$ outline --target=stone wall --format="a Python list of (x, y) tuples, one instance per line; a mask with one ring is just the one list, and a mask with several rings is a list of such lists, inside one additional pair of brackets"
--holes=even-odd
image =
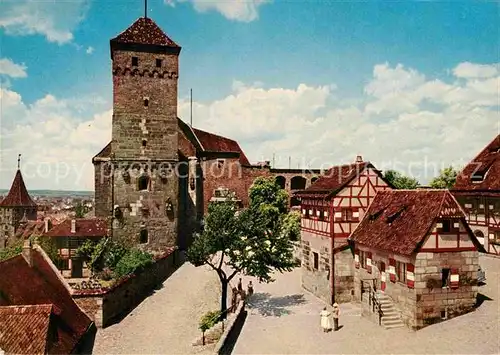
[(343, 250), (339, 251), (334, 254), (334, 292), (335, 302), (339, 303), (350, 302), (354, 299), (354, 276), (353, 255), (349, 247)]
[[(332, 299), (331, 283), (330, 279), (331, 255), (331, 238), (314, 235), (310, 235), (309, 233), (302, 231), (301, 241), (302, 255), (302, 263), (301, 268), (302, 274), (301, 278), (302, 286), (307, 290), (324, 301), (330, 304)], [(314, 269), (314, 253), (318, 253), (318, 269)]]
[[(442, 312), (444, 312), (445, 318), (451, 318), (468, 312), (472, 310), (476, 302), (477, 290), (477, 272), (479, 265), (478, 258), (480, 254), (476, 251), (463, 251), (461, 252), (431, 253), (419, 253), (416, 258), (415, 269), (416, 311), (416, 328), (420, 328), (425, 326), (442, 320)], [(459, 287), (455, 289), (441, 287), (441, 272), (442, 268), (457, 268), (459, 275)]]
[(136, 274), (127, 276), (108, 289), (78, 290), (74, 290), (72, 294), (74, 300), (94, 322), (98, 328), (105, 327), (120, 319), (147, 297), (155, 287), (162, 283), (177, 267), (182, 262), (180, 253), (175, 249), (157, 258), (155, 263), (141, 272)]

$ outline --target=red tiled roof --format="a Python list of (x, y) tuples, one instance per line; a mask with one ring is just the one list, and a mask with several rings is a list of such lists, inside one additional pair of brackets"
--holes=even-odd
[[(77, 218), (73, 219), (67, 219), (60, 223), (54, 226), (46, 233), (43, 235), (50, 237), (102, 237), (107, 236), (108, 232), (108, 226), (105, 220), (99, 219), (98, 218), (92, 219), (88, 219)], [(71, 233), (71, 226), (72, 220), (75, 220), (75, 233)]]
[[(179, 152), (186, 157), (196, 155), (196, 151), (194, 149), (201, 151), (221, 153), (238, 153), (240, 163), (244, 165), (250, 165), (249, 161), (245, 154), (237, 142), (231, 139), (218, 135), (201, 130), (192, 128), (179, 119), (178, 120), (179, 142)], [(106, 158), (110, 156), (111, 152), (111, 141), (93, 158)]]
[[(458, 176), (455, 184), (452, 190), (467, 191), (500, 192), (500, 135), (498, 135), (466, 166)], [(477, 182), (473, 182), (473, 180), (478, 180)], [(484, 179), (480, 178), (484, 175)]]
[(45, 226), (45, 222), (43, 221), (28, 221), (24, 226), (20, 225), (16, 232), (16, 238), (21, 239), (28, 239), (33, 236), (39, 236), (43, 235)]
[(41, 252), (36, 249), (32, 249), (32, 266), (30, 266), (21, 254), (0, 262), (0, 306), (44, 305), (51, 304), (58, 308), (57, 323), (58, 342), (53, 345), (52, 353), (69, 354), (73, 350), (92, 324), (92, 322), (73, 300), (67, 287), (55, 267), (49, 263)]
[(249, 161), (237, 142), (234, 140), (208, 132), (193, 128), (195, 134), (202, 146), (204, 151), (217, 152), (234, 152), (240, 154), (240, 159), (241, 164), (246, 165), (250, 165)]
[(8, 306), (0, 307), (0, 348), (7, 353), (20, 354), (45, 354), (49, 352), (50, 343), (48, 337), (50, 321), (53, 310), (52, 304), (46, 304), (42, 305), (14, 306)]
[(168, 37), (152, 19), (141, 17), (134, 22), (130, 27), (111, 40), (113, 42), (125, 43), (146, 44), (173, 47), (179, 47), (173, 40)]
[(9, 192), (5, 198), (0, 202), (0, 206), (9, 207), (16, 207), (20, 206), (25, 207), (36, 207), (36, 203), (32, 200), (28, 193), (20, 170), (17, 170), (15, 177)]
[(335, 166), (331, 168), (327, 171), (305, 190), (297, 192), (296, 195), (332, 194), (337, 192), (347, 185), (351, 181), (361, 173), (368, 166), (375, 168), (368, 162), (360, 162), (347, 165)]
[[(357, 243), (377, 249), (393, 252), (403, 255), (411, 255), (428, 234), (436, 218), (445, 216), (459, 218), (465, 222), (465, 215), (459, 204), (448, 190), (389, 190), (378, 192), (363, 219), (348, 239)], [(477, 242), (470, 231), (471, 238)]]

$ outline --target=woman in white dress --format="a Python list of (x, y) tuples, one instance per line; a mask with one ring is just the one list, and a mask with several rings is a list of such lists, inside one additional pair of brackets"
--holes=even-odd
[(324, 307), (320, 314), (321, 320), (321, 326), (324, 332), (329, 332), (327, 331), (331, 330), (331, 322), (330, 318), (331, 314), (327, 309), (327, 307)]

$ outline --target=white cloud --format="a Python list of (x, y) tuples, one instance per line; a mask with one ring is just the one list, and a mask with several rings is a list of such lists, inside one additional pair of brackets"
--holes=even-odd
[(212, 10), (218, 11), (220, 13), (225, 17), (230, 20), (245, 22), (250, 22), (258, 19), (259, 14), (258, 11), (260, 6), (270, 2), (270, 0), (238, 0), (224, 1), (202, 0), (163, 0), (168, 5), (174, 7), (176, 2), (186, 2), (188, 1), (192, 3), (196, 11), (200, 12), (204, 12)]
[(76, 102), (82, 99), (61, 100), (49, 94), (30, 105), (25, 104), (20, 95), (7, 89), (0, 89), (0, 100), (2, 104), (2, 110), (0, 114), (1, 126), (0, 180), (3, 188), (8, 188), (15, 170), (17, 154), (22, 152), (23, 162), (23, 172), (28, 188), (33, 189), (48, 188), (74, 190), (78, 189), (93, 190), (94, 186), (91, 158), (96, 154), (109, 142), (111, 135), (111, 111), (107, 110), (96, 114), (83, 115), (78, 112)]
[(4, 28), (6, 34), (13, 35), (32, 35), (36, 34), (45, 36), (48, 41), (60, 44), (66, 43), (72, 41), (73, 37), (72, 32), (85, 16), (89, 6), (89, 0), (55, 1), (51, 2), (41, 1), (18, 0), (14, 1), (7, 1), (0, 3), (0, 27)]
[[(382, 170), (393, 168), (415, 175), (425, 184), (440, 168), (451, 164), (464, 165), (500, 131), (500, 117), (498, 110), (498, 77), (465, 79), (457, 81), (454, 75), (444, 79), (427, 78), (416, 70), (397, 65), (382, 64), (375, 67), (372, 79), (366, 84), (364, 96), (357, 98), (341, 98), (342, 85), (312, 86), (304, 83), (292, 88), (267, 88), (262, 83), (256, 82), (250, 84), (234, 81), (232, 94), (209, 103), (194, 102), (194, 126), (237, 140), (252, 162), (271, 160), (276, 153), (275, 166), (288, 167), (289, 156), (293, 157), (291, 167), (328, 167), (339, 163), (352, 162), (358, 153)], [(48, 95), (27, 106), (19, 94), (7, 88), (0, 91), (2, 130), (2, 162), (1, 181), (8, 185), (12, 179), (18, 152), (23, 154), (29, 188), (93, 189), (93, 169), (91, 158), (110, 141), (111, 133), (111, 110), (103, 110), (96, 114), (85, 113), (85, 106), (102, 106), (103, 101), (95, 98), (62, 99)], [(181, 99), (179, 103), (179, 117), (189, 120), (189, 100)]]
[(454, 76), (461, 78), (489, 78), (500, 74), (500, 63), (492, 64), (478, 64), (467, 62), (463, 62), (456, 66), (453, 70)]
[(5, 75), (14, 78), (23, 78), (27, 77), (27, 75), (26, 71), (27, 67), (23, 64), (17, 64), (15, 63), (11, 60), (7, 58), (0, 58), (0, 75)]
[(90, 55), (91, 54), (94, 52), (94, 48), (91, 46), (89, 46), (88, 48), (87, 46), (86, 53)]

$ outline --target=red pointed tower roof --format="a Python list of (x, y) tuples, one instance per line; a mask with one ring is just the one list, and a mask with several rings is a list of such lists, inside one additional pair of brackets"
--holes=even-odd
[(170, 38), (169, 38), (153, 20), (149, 18), (141, 17), (134, 22), (130, 27), (111, 40), (111, 42), (120, 43), (138, 44), (162, 46), (181, 48)]
[(27, 190), (20, 170), (18, 169), (8, 195), (0, 202), (0, 206), (5, 207), (35, 207), (36, 203), (32, 200)]

